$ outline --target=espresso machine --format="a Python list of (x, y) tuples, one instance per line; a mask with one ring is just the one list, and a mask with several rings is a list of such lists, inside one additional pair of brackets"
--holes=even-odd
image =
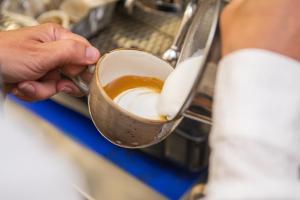
[[(99, 5), (92, 7), (86, 15), (78, 21), (70, 25), (69, 29), (76, 33), (85, 36), (95, 46), (100, 50), (103, 54), (117, 48), (132, 48), (144, 50), (160, 57), (171, 63), (175, 67), (179, 63), (187, 59), (200, 49), (205, 52), (205, 64), (202, 68), (201, 72), (197, 78), (199, 83), (195, 85), (182, 109), (183, 118), (181, 122), (171, 135), (161, 143), (140, 150), (146, 153), (161, 159), (170, 161), (191, 171), (198, 171), (208, 166), (209, 153), (208, 138), (211, 126), (211, 119), (213, 95), (215, 75), (219, 58), (219, 52), (218, 29), (217, 27), (220, 10), (224, 2), (220, 0), (128, 0), (124, 1), (114, 0), (103, 0)], [(87, 102), (87, 98), (74, 98), (63, 94), (53, 97), (53, 100), (73, 110), (89, 117)], [(16, 24), (21, 27), (27, 25), (15, 23), (3, 19), (15, 17), (10, 15), (1, 18), (0, 27), (3, 31), (8, 27), (14, 27)]]
[(184, 1), (186, 0), (126, 0), (125, 5), (128, 8), (126, 9), (132, 10), (133, 7), (135, 3), (139, 3), (144, 5), (145, 6), (155, 10), (158, 10), (167, 12), (171, 12), (175, 13), (182, 12), (185, 7), (187, 2)]

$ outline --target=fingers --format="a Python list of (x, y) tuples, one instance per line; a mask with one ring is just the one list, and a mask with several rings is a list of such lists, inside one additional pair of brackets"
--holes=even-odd
[(36, 64), (31, 66), (31, 78), (21, 80), (27, 80), (17, 84), (13, 90), (13, 93), (20, 98), (24, 100), (30, 101), (47, 99), (48, 98), (59, 92), (64, 92), (76, 96), (82, 96), (82, 94), (73, 82), (69, 80), (62, 80), (58, 72), (61, 68), (65, 75), (71, 78), (82, 73), (86, 68), (86, 66), (96, 63), (100, 56), (99, 51), (90, 44), (86, 39), (67, 30), (55, 24), (45, 24), (31, 28), (23, 29), (27, 36), (34, 46), (30, 62)]
[(60, 75), (58, 71), (53, 71), (46, 75), (42, 80), (38, 81), (25, 81), (18, 84), (13, 88), (12, 93), (17, 97), (23, 100), (28, 101), (34, 101), (43, 100), (47, 99), (60, 92), (68, 94), (74, 96), (79, 97), (84, 95), (78, 88), (71, 80), (67, 80), (61, 79)]
[(63, 71), (69, 76), (73, 76), (80, 73), (86, 65), (93, 64), (97, 62), (100, 56), (99, 51), (95, 48), (83, 37), (73, 33), (56, 24), (48, 23), (35, 27), (36, 31), (32, 32), (39, 32), (39, 34), (34, 34), (36, 40), (41, 41), (39, 50), (41, 51), (40, 56), (41, 61), (41, 65), (44, 69), (48, 70), (52, 70), (59, 67), (64, 67)]
[[(71, 78), (76, 76), (80, 74), (85, 70), (87, 65), (93, 64), (97, 62), (100, 56), (100, 54), (98, 50), (90, 45), (90, 43), (84, 38), (71, 32), (62, 30), (58, 27), (54, 27), (55, 31), (55, 42), (47, 43), (50, 45), (46, 48), (52, 48), (54, 52), (56, 48), (57, 49), (64, 49), (64, 51), (57, 51), (58, 55), (52, 57), (53, 59), (49, 61), (53, 64), (59, 66), (63, 66), (62, 70), (65, 75)], [(79, 95), (75, 90), (75, 96)], [(69, 82), (74, 88), (74, 84)]]
[(71, 78), (76, 76), (80, 74), (85, 70), (86, 70), (86, 66), (72, 65), (68, 65), (63, 67), (61, 68), (63, 69), (61, 69), (64, 75), (69, 77)]
[(70, 80), (60, 80), (57, 84), (57, 91), (66, 93), (72, 96), (79, 97), (84, 96), (84, 95), (76, 85)]
[(40, 82), (34, 81), (25, 81), (21, 83), (19, 83), (17, 87), (14, 89), (13, 90), (13, 94), (19, 98), (24, 100), (26, 101), (30, 101), (43, 100), (49, 98), (55, 94), (57, 93), (56, 84), (57, 84), (57, 80), (47, 80), (45, 81)]
[(91, 46), (91, 45), (86, 38), (83, 37), (79, 35), (73, 33), (65, 29), (63, 30), (65, 31), (57, 31), (56, 34), (56, 40), (65, 40), (70, 39), (80, 42), (85, 43), (87, 45)]
[[(23, 30), (28, 32), (31, 33), (33, 38), (40, 41), (44, 43), (48, 42), (61, 40), (70, 39), (80, 42), (82, 42), (88, 45), (91, 45), (85, 38), (79, 35), (73, 33), (59, 25), (55, 23), (46, 23), (38, 26), (27, 28), (23, 28)], [(32, 29), (35, 29), (35, 31), (32, 31)], [(37, 32), (40, 34), (35, 34)]]
[(59, 80), (61, 81), (54, 80), (49, 80), (41, 82), (33, 81), (26, 81), (21, 83), (11, 91), (17, 97), (25, 101), (35, 101), (44, 100), (49, 98), (60, 92), (68, 94), (76, 97), (80, 97), (84, 95), (71, 80)]
[(100, 54), (98, 50), (92, 46), (90, 46), (82, 42), (80, 42), (70, 39), (65, 39), (67, 40), (62, 40), (46, 43), (44, 43), (42, 48), (45, 55), (46, 59), (43, 59), (43, 65), (48, 66), (51, 70), (60, 67), (58, 66), (75, 65), (84, 66), (96, 63), (98, 60), (100, 56)]
[(25, 81), (18, 84), (17, 85), (13, 90), (13, 94), (19, 98), (24, 100), (29, 101), (41, 100), (46, 99), (52, 96), (57, 93), (56, 84), (61, 77), (58, 71), (51, 71), (39, 81)]

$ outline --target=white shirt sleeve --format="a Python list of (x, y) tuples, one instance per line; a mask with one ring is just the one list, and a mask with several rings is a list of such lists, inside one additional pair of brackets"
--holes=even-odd
[(210, 137), (211, 153), (209, 175), (209, 182), (207, 188), (207, 199), (300, 199), (300, 63), (290, 58), (264, 50), (254, 49), (245, 49), (233, 53), (223, 58), (219, 65), (215, 95), (213, 125)]

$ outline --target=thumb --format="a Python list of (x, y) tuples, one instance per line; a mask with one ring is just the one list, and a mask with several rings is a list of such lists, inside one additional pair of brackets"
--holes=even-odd
[(98, 50), (94, 47), (85, 43), (78, 41), (70, 39), (64, 39), (66, 40), (61, 40), (45, 43), (43, 45), (44, 53), (46, 53), (47, 57), (43, 62), (47, 62), (46, 65), (51, 69), (64, 66), (67, 65), (88, 65), (93, 64), (97, 62), (100, 56), (100, 54)]

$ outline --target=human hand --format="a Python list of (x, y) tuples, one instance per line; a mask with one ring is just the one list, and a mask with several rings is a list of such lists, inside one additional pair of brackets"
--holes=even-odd
[(95, 48), (84, 38), (70, 32), (56, 24), (46, 24), (38, 26), (11, 31), (0, 32), (0, 59), (1, 73), (3, 77), (4, 83), (13, 84), (12, 92), (21, 99), (30, 101), (46, 99), (59, 92), (63, 92), (77, 96), (82, 95), (79, 89), (71, 80), (62, 79), (59, 70), (63, 71), (64, 75), (71, 77), (78, 75), (85, 70), (87, 65), (94, 64), (99, 59), (100, 55), (99, 51)]
[(300, 0), (274, 0), (270, 1), (256, 0), (232, 0), (224, 10), (221, 17), (222, 54), (224, 56), (234, 51), (246, 48), (257, 48), (264, 49), (282, 54), (300, 61), (300, 25), (299, 21), (300, 17), (300, 11), (299, 13), (300, 4)]

